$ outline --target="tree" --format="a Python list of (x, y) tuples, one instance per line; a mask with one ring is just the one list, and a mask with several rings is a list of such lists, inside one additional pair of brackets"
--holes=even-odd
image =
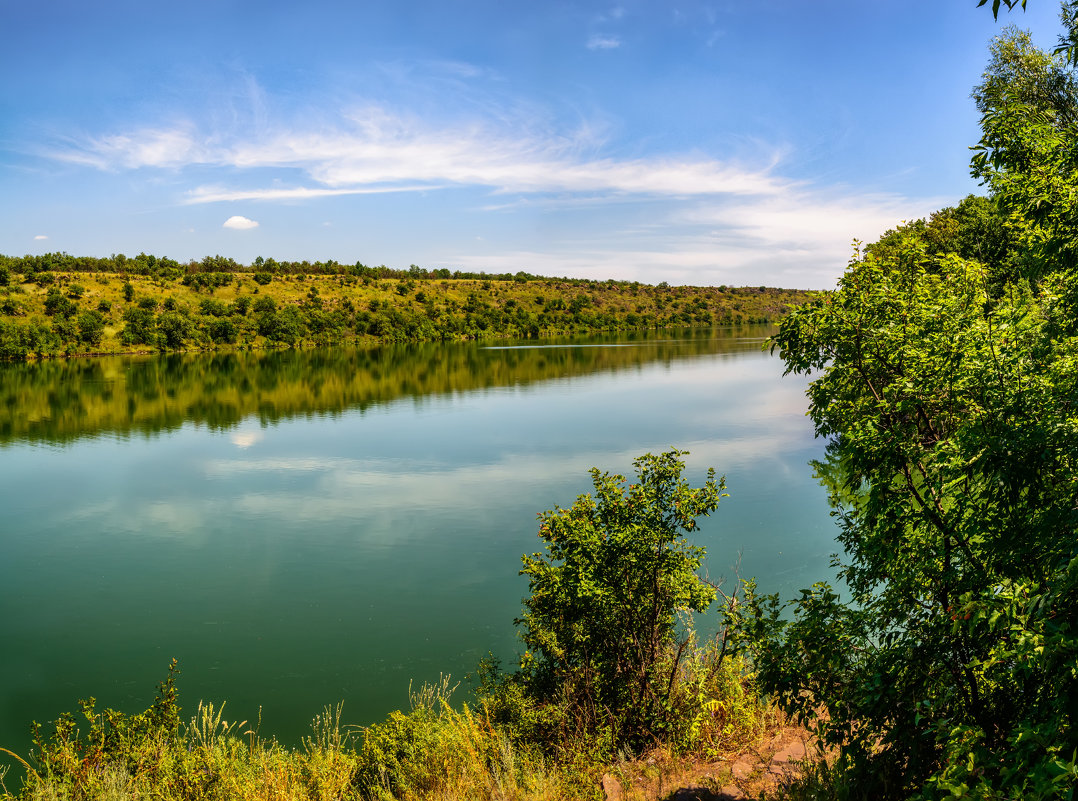
[(981, 113), (982, 138), (974, 149), (971, 173), (986, 184), (1006, 214), (1024, 249), (1033, 255), (1041, 269), (1062, 269), (1078, 266), (1078, 199), (1073, 190), (1078, 181), (1078, 82), (1062, 57), (1047, 55), (1033, 46), (1028, 33), (1011, 28), (993, 42), (991, 62), (973, 96)]
[(858, 798), (936, 797), (950, 792), (978, 797), (1057, 797), (1076, 788), (1078, 737), (1071, 714), (1078, 705), (1078, 536), (1078, 416), (1073, 405), (1078, 387), (1078, 281), (1072, 273), (1046, 271), (1039, 295), (1020, 280), (993, 295), (983, 265), (951, 255), (932, 257), (914, 243), (906, 251), (853, 261), (834, 293), (796, 311), (784, 320), (774, 342), (791, 373), (819, 373), (809, 388), (810, 412), (818, 435), (829, 438), (828, 460), (818, 466), (840, 525), (848, 600), (823, 583), (805, 591), (784, 617), (777, 597), (758, 595), (752, 584), (733, 620), (741, 643), (753, 653), (761, 685), (841, 753), (838, 766)]
[(105, 323), (104, 318), (100, 312), (95, 310), (80, 311), (77, 318), (79, 331), (79, 340), (85, 344), (93, 346), (99, 345), (103, 337)]
[(638, 480), (627, 487), (625, 477), (591, 469), (594, 494), (580, 495), (570, 509), (556, 508), (539, 514), (539, 533), (546, 551), (524, 556), (522, 574), (528, 576), (530, 596), (524, 600), (523, 639), (530, 651), (526, 661), (533, 693), (566, 699), (572, 715), (587, 731), (607, 731), (615, 742), (640, 742), (663, 731), (670, 690), (686, 642), (675, 635), (678, 613), (706, 610), (716, 591), (697, 575), (705, 549), (689, 544), (684, 534), (697, 528), (696, 518), (714, 511), (726, 485), (709, 469), (704, 486), (692, 489), (682, 477), (684, 452), (675, 450), (655, 456), (648, 453), (634, 461)]
[(194, 333), (194, 325), (186, 315), (175, 311), (164, 311), (158, 317), (156, 322), (159, 338), (158, 343), (161, 350), (180, 350), (185, 346), (186, 342)]
[(936, 256), (954, 254), (966, 259), (979, 261), (987, 268), (989, 280), (994, 288), (1002, 287), (1007, 281), (1029, 273), (1028, 260), (1017, 235), (998, 203), (987, 197), (969, 195), (956, 206), (945, 208), (931, 214), (928, 220), (919, 219), (888, 231), (876, 242), (865, 247), (865, 252), (882, 261), (899, 255), (911, 247), (922, 247), (927, 255)]

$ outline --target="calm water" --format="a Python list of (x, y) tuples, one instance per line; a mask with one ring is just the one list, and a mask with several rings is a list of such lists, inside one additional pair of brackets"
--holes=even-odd
[(296, 744), (321, 706), (343, 700), (347, 720), (363, 724), (407, 703), (408, 682), (436, 679), (441, 671), (462, 679), (489, 650), (510, 658), (517, 648), (513, 626), (527, 584), (518, 574), (521, 553), (536, 550), (535, 514), (590, 489), (590, 466), (628, 474), (634, 456), (675, 446), (689, 450), (689, 478), (698, 483), (710, 465), (726, 475), (730, 494), (695, 538), (707, 547), (710, 576), (729, 576), (740, 552), (742, 574), (786, 595), (832, 574), (828, 557), (836, 548), (825, 496), (806, 463), (823, 452), (805, 416), (804, 379), (782, 376), (782, 362), (760, 350), (766, 327), (500, 347), (473, 344), (215, 356), (105, 359), (0, 367), (0, 745), (25, 753), (30, 720), (51, 720), (84, 696), (129, 712), (146, 708), (172, 657), (179, 659), (181, 703), (191, 715), (199, 699), (228, 702), (226, 718), (254, 719), (263, 706), (263, 732)]

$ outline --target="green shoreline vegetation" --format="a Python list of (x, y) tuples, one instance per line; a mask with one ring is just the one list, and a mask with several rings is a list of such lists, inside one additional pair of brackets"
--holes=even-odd
[[(473, 703), (451, 707), (449, 681), (414, 692), (411, 707), (359, 732), (342, 726), (340, 709), (324, 710), (300, 750), (286, 750), (247, 723), (225, 723), (222, 709), (200, 705), (190, 725), (181, 725), (171, 673), (150, 710), (132, 717), (83, 702), (84, 733), (68, 715), (38, 734), (19, 799), (130, 798), (599, 798), (603, 773), (628, 778), (632, 756), (685, 757), (707, 763), (751, 745), (786, 716), (807, 728), (819, 749), (779, 795), (787, 799), (1074, 799), (1078, 791), (1078, 225), (1078, 0), (1063, 2), (1065, 35), (1052, 55), (1033, 47), (1028, 34), (1009, 28), (993, 42), (988, 68), (974, 93), (983, 131), (970, 166), (991, 193), (894, 229), (855, 254), (835, 291), (814, 296), (782, 320), (773, 342), (789, 372), (811, 374), (808, 414), (829, 448), (816, 467), (838, 523), (840, 591), (819, 582), (791, 601), (761, 592), (751, 579), (721, 596), (697, 575), (704, 554), (685, 537), (719, 505), (724, 483), (711, 472), (701, 487), (685, 483), (679, 451), (637, 459), (635, 481), (593, 470), (593, 493), (538, 516), (543, 550), (522, 559), (530, 589), (519, 624), (527, 650), (511, 671), (490, 660), (481, 664)], [(582, 314), (602, 314), (634, 290), (565, 282), (566, 300)], [(695, 313), (673, 289), (639, 287), (648, 319)], [(180, 309), (142, 308), (148, 277), (124, 299), (124, 311), (143, 309), (166, 340)], [(681, 621), (719, 599), (719, 637), (699, 644)], [(34, 286), (35, 298), (74, 303), (70, 281)], [(526, 294), (540, 287), (522, 275), (513, 309), (547, 307)], [(492, 281), (487, 304), (503, 315), (510, 296)], [(382, 293), (395, 292), (411, 278), (370, 278)], [(670, 784), (644, 798), (683, 797)]]
[(300, 347), (352, 343), (387, 343), (541, 337), (599, 332), (712, 326), (776, 321), (793, 305), (805, 302), (816, 293), (761, 287), (694, 287), (540, 277), (524, 273), (491, 275), (410, 268), (406, 270), (335, 263), (282, 262), (258, 259), (248, 267), (218, 256), (184, 264), (144, 254), (130, 259), (118, 254), (106, 259), (52, 253), (41, 256), (0, 257), (0, 360), (155, 351), (167, 352)]

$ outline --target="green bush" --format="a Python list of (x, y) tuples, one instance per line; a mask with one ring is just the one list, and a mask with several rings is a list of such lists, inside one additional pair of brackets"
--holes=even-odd
[(77, 319), (79, 331), (79, 340), (86, 345), (95, 346), (101, 343), (104, 333), (104, 319), (100, 312), (93, 310), (86, 310), (79, 313)]
[(638, 480), (626, 487), (625, 477), (591, 470), (594, 495), (581, 495), (569, 509), (558, 508), (540, 514), (539, 536), (545, 543), (546, 552), (523, 556), (523, 574), (528, 576), (530, 596), (525, 599), (522, 638), (530, 650), (523, 659), (522, 674), (532, 694), (543, 700), (567, 704), (567, 720), (585, 732), (608, 732), (612, 743), (640, 744), (662, 738), (674, 723), (670, 695), (686, 644), (676, 636), (678, 614), (707, 610), (716, 591), (696, 574), (705, 550), (688, 542), (684, 534), (697, 529), (697, 517), (709, 515), (717, 506), (726, 484), (709, 469), (704, 486), (692, 489), (682, 477), (684, 452), (674, 450), (655, 456), (648, 453), (634, 461)]

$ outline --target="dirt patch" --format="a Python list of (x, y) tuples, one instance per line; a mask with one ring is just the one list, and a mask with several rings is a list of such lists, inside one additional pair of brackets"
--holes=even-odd
[(695, 758), (677, 759), (661, 752), (655, 752), (641, 759), (619, 765), (602, 777), (602, 787), (606, 801), (746, 801), (774, 791), (798, 772), (801, 761), (816, 754), (809, 733), (800, 727), (779, 728), (770, 738), (752, 749), (713, 760)]

